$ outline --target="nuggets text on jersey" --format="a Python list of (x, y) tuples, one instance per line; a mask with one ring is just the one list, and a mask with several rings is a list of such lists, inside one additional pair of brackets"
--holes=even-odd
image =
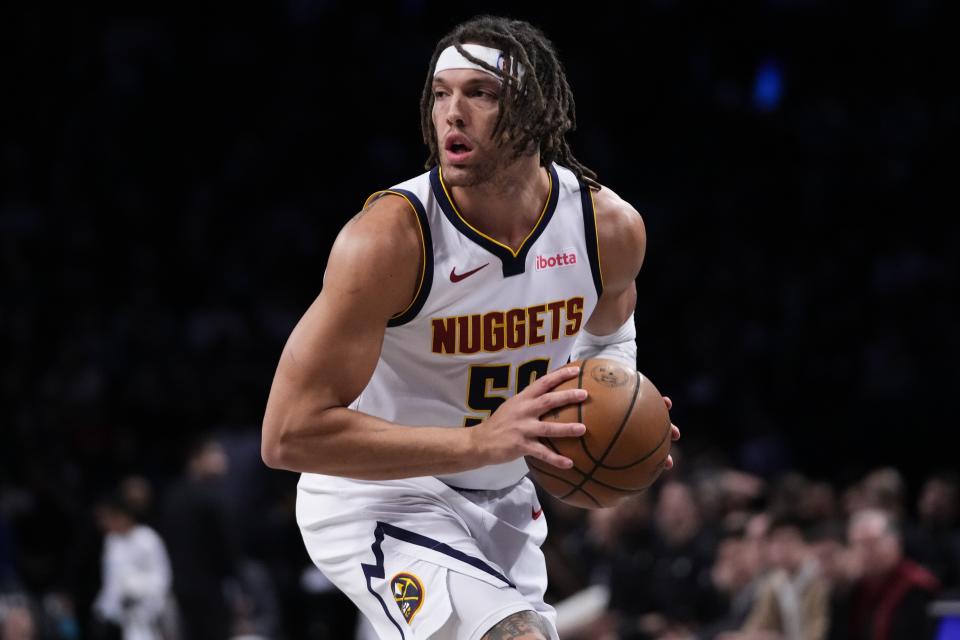
[[(552, 162), (545, 166), (551, 186), (534, 228), (518, 245), (508, 246), (491, 239), (463, 218), (449, 194), (440, 166), (374, 195), (368, 202), (378, 197), (400, 197), (416, 218), (422, 244), (420, 277), (408, 308), (389, 319), (378, 363), (368, 384), (350, 405), (353, 409), (404, 425), (428, 424), (459, 428), (479, 423), (491, 415), (503, 402), (540, 376), (569, 360), (577, 334), (581, 334), (597, 304), (603, 288), (594, 204), (589, 187), (567, 168)], [(523, 457), (512, 461), (437, 477), (450, 485), (465, 489), (500, 489), (516, 483), (529, 472)]]
[(568, 299), (548, 302), (532, 306), (474, 314), (431, 319), (432, 329), (432, 352), (436, 354), (472, 354), (480, 352), (497, 352), (506, 349), (514, 349), (559, 340), (562, 336), (571, 337), (578, 333), (583, 322), (584, 297), (577, 296)]

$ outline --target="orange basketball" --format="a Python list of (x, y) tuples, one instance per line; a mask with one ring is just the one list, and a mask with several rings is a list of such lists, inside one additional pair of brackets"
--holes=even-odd
[(542, 417), (545, 422), (580, 422), (586, 425), (586, 433), (578, 438), (542, 438), (544, 444), (575, 462), (571, 469), (561, 469), (527, 456), (526, 460), (534, 480), (550, 494), (572, 505), (583, 508), (609, 507), (626, 498), (646, 490), (660, 475), (671, 447), (671, 420), (662, 396), (648, 378), (624, 364), (613, 360), (597, 358), (570, 363), (581, 366), (579, 376), (560, 385), (555, 389), (584, 388), (589, 392), (585, 402), (555, 409)]

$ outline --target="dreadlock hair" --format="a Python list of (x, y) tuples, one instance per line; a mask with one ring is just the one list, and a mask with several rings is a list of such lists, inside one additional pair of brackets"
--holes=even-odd
[[(457, 26), (439, 41), (432, 56), (421, 100), (421, 123), (424, 141), (431, 153), (424, 167), (430, 169), (439, 162), (439, 146), (432, 120), (434, 97), (432, 85), (434, 72), (440, 54), (449, 46), (454, 46), (464, 57), (497, 75), (504, 82), (499, 97), (499, 113), (492, 135), (493, 139), (508, 141), (512, 144), (515, 158), (539, 148), (541, 166), (557, 161), (574, 172), (578, 177), (592, 187), (599, 188), (595, 173), (575, 159), (565, 138), (566, 131), (575, 130), (576, 120), (574, 99), (564, 71), (552, 43), (539, 29), (524, 21), (486, 15), (474, 18)], [(501, 49), (507, 62), (506, 70), (497, 69), (472, 55), (461, 46), (468, 42)], [(521, 65), (525, 71), (520, 78), (518, 71)]]

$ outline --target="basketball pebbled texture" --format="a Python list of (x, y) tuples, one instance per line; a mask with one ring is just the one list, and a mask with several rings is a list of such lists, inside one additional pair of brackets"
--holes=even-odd
[(587, 432), (579, 438), (542, 438), (544, 444), (575, 462), (572, 469), (561, 469), (529, 456), (525, 459), (535, 482), (552, 495), (572, 505), (583, 508), (609, 507), (626, 498), (646, 490), (660, 475), (671, 447), (671, 421), (662, 396), (646, 376), (615, 360), (596, 358), (570, 363), (581, 367), (578, 377), (557, 386), (556, 390), (581, 387), (587, 389), (588, 397), (584, 402), (555, 409), (541, 417), (546, 422), (583, 422)]

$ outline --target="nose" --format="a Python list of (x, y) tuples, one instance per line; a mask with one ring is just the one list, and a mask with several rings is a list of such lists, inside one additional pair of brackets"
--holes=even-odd
[(465, 125), (465, 111), (462, 94), (456, 91), (447, 99), (445, 119), (448, 125), (456, 127), (461, 127)]

